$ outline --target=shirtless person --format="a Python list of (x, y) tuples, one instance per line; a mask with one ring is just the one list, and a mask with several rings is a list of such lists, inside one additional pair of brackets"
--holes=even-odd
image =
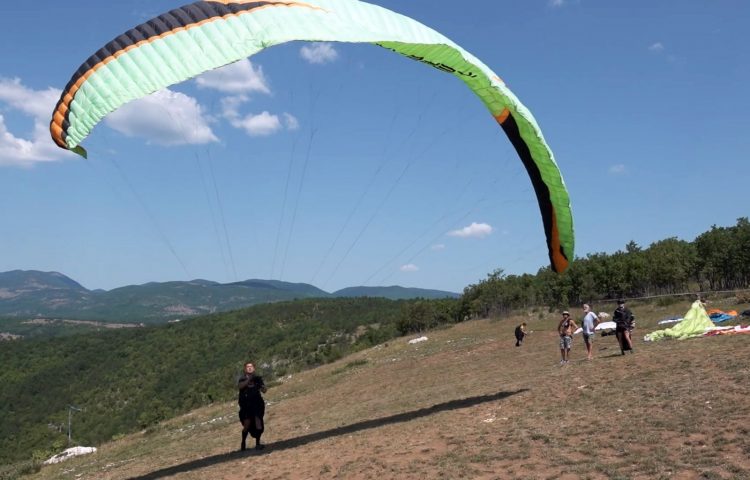
[(560, 365), (564, 365), (568, 363), (570, 350), (572, 345), (572, 337), (574, 330), (578, 328), (574, 320), (570, 316), (569, 311), (562, 311), (562, 318), (558, 326), (558, 332), (560, 336), (560, 346), (561, 358)]

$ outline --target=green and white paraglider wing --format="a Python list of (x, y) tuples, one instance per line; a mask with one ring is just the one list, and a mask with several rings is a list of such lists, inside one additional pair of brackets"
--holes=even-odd
[(54, 111), (50, 128), (52, 137), (58, 146), (86, 155), (80, 144), (103, 117), (126, 103), (208, 71), (250, 56), (268, 47), (292, 41), (331, 41), (375, 44), (458, 77), (478, 96), (505, 132), (519, 155), (532, 181), (542, 214), (552, 268), (558, 272), (564, 271), (573, 258), (574, 234), (569, 196), (556, 162), (534, 118), (496, 74), (475, 57), (441, 34), (410, 18), (375, 5), (353, 0), (336, 0), (282, 1), (219, 0), (195, 2), (162, 14), (124, 33), (105, 45), (80, 66), (66, 86)]

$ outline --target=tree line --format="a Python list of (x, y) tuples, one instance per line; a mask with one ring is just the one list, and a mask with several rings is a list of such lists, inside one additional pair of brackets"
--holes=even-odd
[(396, 327), (401, 335), (423, 332), (441, 325), (460, 322), (470, 318), (484, 318), (506, 314), (515, 310), (537, 307), (560, 308), (621, 298), (638, 298), (681, 293), (744, 289), (750, 287), (750, 221), (744, 216), (732, 227), (713, 226), (691, 242), (672, 237), (652, 243), (644, 249), (631, 240), (623, 249), (612, 254), (592, 253), (583, 258), (577, 258), (563, 274), (557, 274), (548, 267), (541, 268), (536, 274), (506, 275), (502, 269), (495, 270), (478, 283), (467, 286), (459, 299), (417, 300), (403, 304)]
[(548, 267), (540, 269), (537, 274), (507, 275), (500, 269), (494, 271), (481, 281), (466, 287), (460, 300), (460, 307), (455, 307), (460, 317), (486, 317), (525, 307), (545, 305), (555, 309), (598, 300), (613, 300), (621, 297), (632, 298), (695, 292), (744, 289), (750, 287), (750, 223), (747, 217), (737, 219), (736, 225), (728, 227), (713, 226), (691, 242), (670, 237), (656, 242), (644, 249), (631, 240), (623, 249), (611, 254), (601, 253), (588, 254), (585, 258), (577, 258), (563, 274), (556, 274)]

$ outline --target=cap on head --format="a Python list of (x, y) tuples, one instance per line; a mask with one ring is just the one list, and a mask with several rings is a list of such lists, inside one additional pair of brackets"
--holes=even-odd
[(625, 304), (625, 300), (623, 299), (619, 299), (617, 302), (618, 305), (622, 305)]
[(570, 315), (568, 311), (564, 311), (563, 310), (562, 315), (568, 315), (568, 316)]

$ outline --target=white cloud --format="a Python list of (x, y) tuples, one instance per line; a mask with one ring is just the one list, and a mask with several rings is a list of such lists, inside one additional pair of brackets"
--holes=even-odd
[(297, 118), (292, 115), (288, 113), (284, 113), (283, 115), (285, 127), (289, 130), (297, 130), (299, 127), (299, 122)]
[(405, 264), (407, 265), (403, 265), (400, 267), (400, 271), (405, 272), (412, 273), (410, 272), (415, 272), (419, 271), (419, 267), (413, 264)]
[(434, 245), (433, 245), (429, 248), (433, 251), (440, 251), (445, 249), (446, 248), (445, 244), (436, 244)]
[(282, 123), (277, 115), (273, 115), (266, 111), (256, 115), (248, 114), (243, 118), (239, 118), (229, 121), (236, 128), (244, 130), (249, 136), (268, 136), (282, 129)]
[(562, 8), (566, 8), (574, 6), (581, 6), (581, 0), (547, 0), (547, 4), (549, 7), (558, 9)]
[(150, 143), (168, 146), (191, 144), (202, 144), (218, 141), (211, 129), (202, 108), (194, 98), (178, 92), (165, 89), (129, 103), (108, 115), (105, 120), (108, 126), (127, 136), (143, 138)]
[(284, 113), (280, 116), (264, 111), (259, 114), (249, 114), (242, 116), (239, 111), (240, 106), (250, 100), (247, 96), (243, 95), (226, 97), (221, 100), (223, 117), (235, 128), (243, 130), (250, 136), (267, 136), (275, 133), (285, 128), (288, 130), (295, 130), (299, 128), (299, 121), (292, 115), (288, 113)]
[(217, 69), (209, 71), (196, 78), (196, 82), (199, 87), (212, 89), (227, 93), (234, 94), (256, 92), (270, 94), (271, 90), (260, 66), (256, 67), (247, 59), (241, 60)]
[(0, 101), (8, 103), (11, 107), (35, 118), (46, 118), (48, 122), (52, 115), (52, 112), (61, 93), (59, 89), (49, 88), (47, 90), (37, 91), (30, 89), (22, 85), (20, 79), (7, 79), (0, 77)]
[(663, 51), (664, 51), (665, 47), (664, 46), (661, 42), (657, 42), (655, 43), (654, 43), (648, 47), (648, 50), (655, 53), (659, 53)]
[(455, 230), (448, 232), (448, 235), (463, 238), (484, 238), (492, 233), (493, 229), (489, 224), (483, 223), (478, 223), (474, 222), (468, 226), (461, 229)]
[(614, 175), (618, 175), (626, 173), (626, 168), (624, 164), (615, 164), (617, 165), (612, 165), (609, 169), (609, 173)]
[(223, 117), (231, 121), (240, 118), (239, 107), (243, 104), (250, 100), (246, 95), (236, 95), (222, 98), (221, 102)]
[(324, 64), (334, 62), (338, 57), (338, 53), (331, 43), (323, 42), (317, 42), (303, 46), (300, 50), (300, 56), (308, 62), (312, 64)]
[(33, 142), (21, 138), (15, 137), (12, 133), (8, 131), (5, 125), (4, 117), (0, 114), (0, 164), (7, 165), (16, 163), (20, 164), (25, 160), (29, 159), (33, 146)]
[(281, 114), (281, 116), (264, 111), (258, 114), (241, 114), (240, 107), (251, 100), (247, 93), (256, 92), (270, 94), (271, 90), (261, 68), (254, 66), (249, 60), (245, 59), (204, 74), (196, 79), (199, 86), (203, 88), (211, 88), (231, 95), (221, 99), (222, 116), (235, 128), (243, 130), (250, 136), (267, 136), (284, 129), (295, 130), (299, 128), (299, 122), (296, 117), (288, 113)]
[(30, 166), (35, 163), (52, 161), (76, 157), (72, 153), (60, 148), (52, 141), (49, 131), (49, 123), (56, 103), (61, 93), (59, 89), (34, 90), (24, 86), (19, 78), (11, 79), (0, 77), (0, 103), (4, 103), (13, 111), (17, 111), (24, 115), (33, 119), (33, 128), (30, 134), (30, 138), (21, 138), (8, 129), (5, 117), (0, 114), (0, 166)]

